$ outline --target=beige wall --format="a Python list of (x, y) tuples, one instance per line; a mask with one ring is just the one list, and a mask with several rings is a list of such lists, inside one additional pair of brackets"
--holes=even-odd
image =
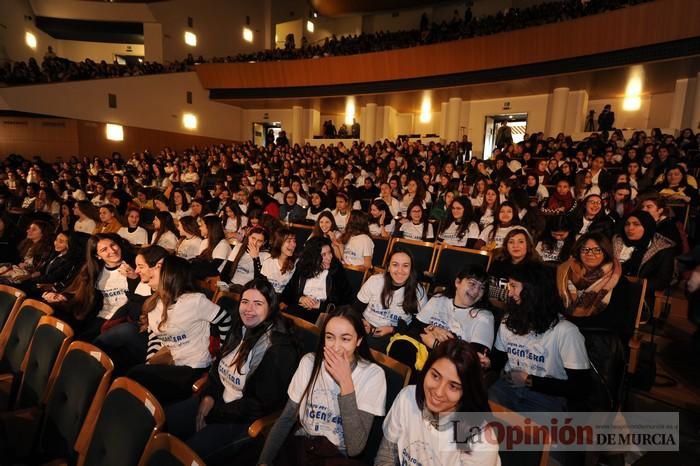
[[(58, 41), (36, 28), (33, 21), (34, 13), (28, 0), (1, 0), (0, 5), (0, 22), (2, 26), (0, 30), (0, 63), (7, 60), (26, 61), (31, 57), (40, 61), (49, 46), (57, 47)], [(37, 38), (37, 50), (30, 49), (25, 43), (25, 32), (32, 32)], [(32, 20), (27, 19), (30, 16)]]
[(0, 157), (4, 157), (12, 153), (17, 153), (29, 158), (36, 155), (58, 157), (70, 157), (79, 153), (77, 121), (53, 118), (0, 117)]
[[(620, 97), (618, 98), (594, 100), (590, 100), (588, 104), (588, 108), (596, 111), (595, 115), (596, 121), (602, 110), (605, 105), (611, 104), (612, 110), (615, 114), (615, 119), (614, 126), (621, 129), (630, 128), (639, 128), (641, 129), (650, 127), (650, 117), (651, 97), (647, 95), (641, 97), (641, 106), (639, 110), (633, 111), (627, 111), (623, 110), (623, 102), (624, 98)], [(668, 125), (668, 121), (658, 126), (664, 127)]]
[[(241, 140), (241, 108), (210, 101), (207, 90), (202, 89), (194, 72), (123, 78), (4, 88), (0, 89), (0, 109), (5, 109), (107, 123), (115, 123), (148, 129), (236, 140)], [(198, 115), (198, 129), (193, 131), (185, 130), (182, 125), (182, 115), (185, 111)], [(118, 109), (108, 109), (108, 93), (117, 94)], [(193, 95), (193, 105), (186, 103), (186, 91), (191, 91)]]

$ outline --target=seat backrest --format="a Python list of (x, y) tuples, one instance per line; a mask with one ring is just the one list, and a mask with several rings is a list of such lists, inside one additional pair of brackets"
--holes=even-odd
[(9, 371), (15, 374), (19, 373), (22, 364), (36, 327), (41, 317), (53, 314), (53, 310), (46, 304), (32, 299), (28, 299), (23, 302), (17, 313), (10, 316), (7, 323), (7, 329), (8, 333), (4, 348), (0, 349), (2, 352), (2, 359), (0, 363), (6, 366)]
[[(549, 455), (551, 447), (551, 439), (546, 433), (546, 439), (541, 445), (541, 451), (508, 451), (501, 449), (499, 453), (502, 466), (547, 466), (549, 459)], [(497, 420), (501, 423), (507, 425), (517, 425), (521, 427), (520, 431), (523, 432), (523, 443), (527, 445), (537, 445), (537, 439), (533, 438), (532, 433), (544, 430), (538, 428), (538, 424), (531, 422), (527, 425), (531, 429), (525, 429), (525, 418), (521, 415), (512, 411), (497, 403), (489, 401), (493, 416)]]
[(167, 433), (159, 433), (154, 438), (144, 455), (142, 461), (143, 466), (205, 466), (204, 461), (191, 449), (183, 442), (177, 438)]
[(435, 243), (418, 241), (409, 239), (397, 239), (392, 242), (390, 253), (387, 256), (387, 261), (395, 249), (400, 248), (409, 251), (413, 257), (414, 265), (415, 270), (419, 271), (419, 280), (422, 273), (431, 271), (435, 257), (436, 249)]
[(372, 259), (372, 266), (379, 267), (384, 267), (388, 251), (391, 243), (394, 239), (381, 238), (375, 237), (371, 237), (374, 244), (374, 247)]
[(361, 288), (365, 278), (366, 274), (366, 268), (358, 266), (345, 265), (343, 266), (350, 290), (352, 296), (355, 297)]
[[(372, 349), (371, 352), (376, 361), (384, 371), (387, 384), (387, 389), (385, 405), (385, 412), (388, 413), (397, 395), (409, 382), (411, 375), (411, 368), (378, 351)], [(384, 417), (375, 417), (365, 448), (361, 455), (361, 459), (368, 464), (372, 464), (375, 457), (383, 436), (383, 432), (382, 428)]]
[(436, 258), (433, 269), (435, 287), (447, 287), (455, 278), (460, 271), (467, 265), (477, 265), (483, 267), (487, 271), (491, 261), (491, 256), (487, 251), (483, 251), (442, 244), (437, 251)]
[(137, 465), (156, 433), (162, 428), (164, 421), (164, 414), (161, 406), (154, 396), (135, 381), (123, 377), (115, 380), (107, 394), (96, 422), (86, 450), (80, 453), (78, 466), (108, 466)]
[(84, 342), (72, 342), (59, 367), (58, 373), (48, 395), (45, 418), (41, 428), (38, 446), (43, 458), (65, 458), (69, 464), (74, 464), (77, 457), (77, 441), (86, 424), (86, 418), (95, 418), (100, 409), (109, 385), (113, 369), (113, 364), (109, 357), (96, 347)]
[(0, 330), (4, 328), (4, 326), (13, 310), (18, 309), (26, 296), (24, 292), (16, 288), (5, 285), (0, 285)]
[(40, 320), (33, 337), (22, 368), (22, 378), (16, 402), (16, 408), (25, 408), (35, 406), (45, 402), (50, 387), (57, 374), (61, 362), (67, 350), (73, 335), (73, 329), (62, 321), (50, 316), (44, 316)]
[(303, 354), (306, 354), (310, 352), (315, 352), (319, 343), (320, 335), (320, 329), (315, 325), (300, 318), (283, 312), (283, 316), (291, 320), (297, 330), (303, 346)]

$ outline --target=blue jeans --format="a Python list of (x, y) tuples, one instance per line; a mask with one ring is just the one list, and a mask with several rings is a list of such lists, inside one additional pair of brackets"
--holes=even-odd
[(115, 366), (115, 376), (124, 375), (131, 367), (145, 362), (147, 347), (147, 333), (139, 331), (139, 323), (124, 322), (113, 327), (98, 336), (92, 343), (107, 353), (113, 361)]

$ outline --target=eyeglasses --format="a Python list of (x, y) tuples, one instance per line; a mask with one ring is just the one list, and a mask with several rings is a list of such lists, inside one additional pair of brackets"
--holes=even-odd
[(582, 247), (584, 248), (581, 248), (581, 254), (587, 254), (600, 255), (602, 252), (602, 248), (598, 247), (594, 247), (590, 248), (586, 247)]
[(591, 205), (600, 205), (602, 204), (601, 201), (595, 201), (592, 200), (588, 201), (588, 204)]

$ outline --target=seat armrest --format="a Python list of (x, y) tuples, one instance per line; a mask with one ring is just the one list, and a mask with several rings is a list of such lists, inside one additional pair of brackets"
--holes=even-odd
[(205, 373), (196, 380), (192, 385), (192, 390), (193, 394), (197, 394), (201, 392), (207, 383), (208, 381), (208, 373)]
[(630, 339), (628, 344), (629, 348), (629, 359), (627, 371), (630, 374), (634, 374), (636, 371), (638, 363), (640, 349), (643, 340), (641, 336), (635, 333)]
[(266, 434), (272, 427), (275, 421), (277, 420), (281, 413), (281, 410), (273, 413), (264, 417), (260, 418), (256, 420), (249, 426), (248, 431), (248, 437), (255, 438), (262, 433), (262, 434)]

